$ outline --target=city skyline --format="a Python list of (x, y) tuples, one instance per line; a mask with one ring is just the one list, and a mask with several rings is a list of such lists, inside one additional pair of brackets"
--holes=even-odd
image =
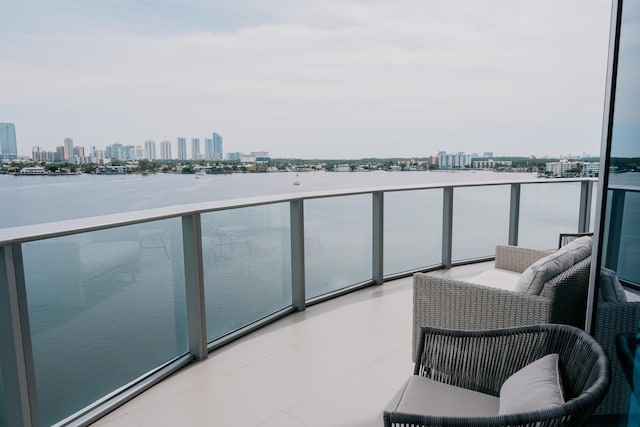
[(530, 155), (599, 152), (605, 82), (610, 2), (603, 0), (531, 1), (513, 0), (506, 5), (496, 0), (446, 2), (310, 1), (302, 5), (283, 0), (264, 3), (252, 0), (200, 3), (189, 0), (157, 3), (107, 1), (100, 4), (35, 0), (31, 2), (3, 2), (3, 10), (13, 19), (0, 29), (0, 93), (0, 120), (17, 124), (19, 154), (27, 154), (34, 145), (46, 146), (72, 133), (79, 144), (102, 146), (118, 142), (135, 145), (183, 134), (185, 128), (208, 139), (212, 121), (223, 130), (232, 151), (245, 152), (257, 146), (269, 147), (274, 156), (311, 158), (409, 157), (437, 151), (439, 147), (451, 147), (452, 151), (481, 152), (486, 146), (501, 154)]
[[(165, 139), (160, 142), (158, 152), (156, 140), (146, 140), (143, 145), (123, 144), (116, 142), (103, 147), (89, 146), (85, 157), (85, 147), (75, 144), (72, 138), (66, 137), (62, 145), (57, 145), (54, 150), (37, 145), (32, 147), (31, 156), (33, 161), (70, 161), (75, 164), (81, 160), (84, 164), (87, 160), (83, 157), (96, 158), (90, 162), (96, 162), (100, 159), (110, 158), (134, 160), (138, 159), (161, 160), (169, 160), (174, 159), (171, 141)], [(177, 160), (224, 160), (223, 137), (216, 132), (212, 132), (213, 138), (205, 138), (204, 154), (200, 149), (200, 138), (192, 137), (190, 155), (187, 156), (186, 137), (177, 137), (178, 153)], [(11, 128), (15, 135), (15, 125), (7, 123), (2, 123), (2, 130)], [(5, 143), (4, 132), (2, 136), (3, 152)], [(13, 146), (17, 145), (13, 137)]]

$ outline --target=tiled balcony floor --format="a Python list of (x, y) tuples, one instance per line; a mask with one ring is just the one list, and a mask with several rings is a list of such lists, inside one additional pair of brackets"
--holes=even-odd
[[(210, 425), (215, 426), (378, 426), (382, 425), (381, 411), (413, 371), (411, 354), (412, 278), (404, 278), (366, 289), (310, 307), (306, 311), (290, 315), (210, 354), (207, 360), (185, 368), (97, 422), (93, 426), (109, 427)], [(490, 268), (493, 262), (460, 267), (437, 273), (462, 279)]]

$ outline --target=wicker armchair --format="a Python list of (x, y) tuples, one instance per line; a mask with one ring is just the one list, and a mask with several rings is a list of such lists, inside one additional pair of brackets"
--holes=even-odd
[(457, 390), (467, 393), (472, 390), (495, 399), (506, 379), (522, 368), (546, 355), (556, 353), (564, 395), (564, 402), (558, 406), (522, 413), (473, 417), (459, 415), (458, 407), (454, 410), (455, 416), (440, 415), (432, 416), (426, 413), (404, 413), (395, 411), (402, 399), (415, 397), (406, 397), (410, 391), (406, 388), (398, 399), (383, 416), (385, 426), (452, 426), (456, 425), (473, 426), (572, 426), (583, 425), (605, 394), (610, 382), (610, 374), (608, 358), (598, 343), (583, 331), (570, 326), (545, 324), (486, 331), (459, 331), (422, 328), (414, 374), (430, 380), (429, 384), (447, 384)]
[[(455, 280), (426, 273), (414, 273), (413, 306), (413, 357), (414, 355), (421, 327), (425, 326), (437, 328), (467, 330), (483, 330), (546, 323), (559, 323), (584, 328), (584, 324), (591, 260), (591, 255), (544, 283), (540, 296), (480, 285), (476, 283)], [(521, 273), (530, 265), (553, 252), (540, 250), (509, 246), (497, 246), (496, 251), (495, 268)]]

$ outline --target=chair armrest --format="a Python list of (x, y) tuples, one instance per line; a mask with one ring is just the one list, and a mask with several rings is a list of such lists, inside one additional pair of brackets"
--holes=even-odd
[(528, 267), (537, 261), (553, 253), (553, 250), (548, 250), (534, 249), (514, 246), (498, 245), (496, 248), (495, 267), (501, 269), (507, 270), (520, 273), (524, 272)]
[(503, 290), (466, 282), (458, 281), (422, 273), (415, 273), (414, 278), (413, 301), (413, 357), (415, 352), (421, 327), (425, 326), (446, 329), (473, 330), (493, 329), (550, 322), (551, 310), (551, 301), (545, 297)]
[(552, 305), (551, 322), (568, 324), (584, 330), (585, 324), (589, 280), (591, 267), (591, 257), (589, 256), (551, 279), (545, 283), (540, 295), (550, 300)]

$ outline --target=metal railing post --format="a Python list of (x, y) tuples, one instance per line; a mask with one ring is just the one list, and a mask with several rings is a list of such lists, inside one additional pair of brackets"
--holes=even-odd
[(301, 311), (305, 310), (306, 306), (305, 285), (305, 264), (304, 241), (304, 204), (302, 199), (291, 200), (290, 205), (291, 252), (291, 270), (292, 292), (292, 303), (296, 310)]
[(453, 187), (443, 187), (443, 213), (442, 236), (442, 263), (445, 268), (451, 268), (452, 264), (452, 245), (453, 223)]
[(17, 244), (0, 247), (0, 363), (2, 367), (2, 376), (7, 422), (9, 426), (25, 426), (40, 425), (39, 421), (34, 368), (25, 284), (21, 245)]
[(201, 218), (199, 213), (182, 216), (182, 230), (186, 295), (189, 352), (194, 355), (197, 360), (205, 360), (208, 354), (207, 347), (206, 317), (204, 287), (203, 259), (202, 246)]
[(372, 251), (372, 280), (378, 285), (383, 284), (384, 267), (383, 269), (384, 252), (384, 192), (373, 192), (373, 204), (372, 209), (373, 219), (372, 242), (373, 246)]
[(578, 233), (584, 233), (589, 231), (591, 217), (592, 194), (593, 182), (591, 181), (583, 181), (581, 183), (579, 215), (578, 228)]
[(509, 225), (509, 229), (508, 244), (514, 246), (518, 246), (519, 222), (520, 204), (521, 188), (521, 184), (511, 184), (510, 205)]

